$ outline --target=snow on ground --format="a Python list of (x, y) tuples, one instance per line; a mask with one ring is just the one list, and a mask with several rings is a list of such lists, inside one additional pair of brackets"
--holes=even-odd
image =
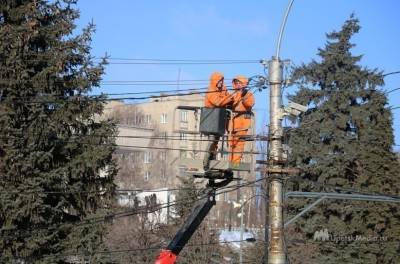
[[(219, 240), (221, 242), (240, 241), (240, 231), (234, 230), (231, 231), (227, 230), (222, 230), (220, 231)], [(250, 242), (233, 242), (228, 244), (230, 245), (230, 246), (237, 249), (240, 247), (240, 243), (248, 244)], [(243, 240), (250, 238), (254, 238), (254, 236), (252, 233), (248, 232), (243, 232)]]

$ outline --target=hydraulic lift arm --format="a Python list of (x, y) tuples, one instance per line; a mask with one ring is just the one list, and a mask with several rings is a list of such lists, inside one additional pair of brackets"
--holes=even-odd
[[(206, 190), (206, 195), (196, 203), (191, 213), (186, 220), (186, 221), (166, 248), (161, 251), (156, 260), (155, 264), (175, 264), (178, 255), (190, 239), (200, 225), (211, 209), (216, 203), (215, 201), (216, 189), (229, 184), (233, 179), (233, 174), (232, 170), (209, 170), (208, 165), (204, 168), (205, 172), (199, 177), (208, 178), (208, 186)], [(202, 127), (206, 127), (211, 126), (207, 123), (217, 124), (209, 131), (212, 134), (217, 134), (221, 137), (225, 132), (227, 116), (227, 112), (217, 108), (213, 113), (210, 109), (202, 111), (202, 116), (200, 122), (200, 132), (204, 133), (206, 131), (202, 131)], [(200, 109), (199, 107), (185, 106), (180, 106), (176, 109), (196, 111)], [(212, 156), (212, 143), (210, 143), (208, 147), (209, 155), (205, 157), (205, 161), (209, 163), (209, 159), (215, 159)], [(204, 116), (209, 117), (208, 123), (203, 120)]]
[(212, 180), (210, 180), (209, 185), (206, 196), (197, 202), (194, 207), (191, 213), (182, 227), (178, 231), (173, 239), (169, 244), (166, 249), (162, 250), (158, 256), (156, 260), (155, 264), (175, 264), (177, 257), (181, 251), (190, 239), (200, 225), (211, 209), (216, 203), (215, 199), (216, 189), (217, 188), (224, 186), (228, 184), (232, 181), (232, 173), (228, 171), (226, 179), (220, 182), (215, 182)]
[(207, 215), (213, 206), (216, 204), (215, 199), (215, 189), (211, 189), (207, 194), (207, 196), (197, 202), (193, 210), (182, 227), (177, 233), (173, 239), (169, 244), (166, 249), (162, 250), (157, 259), (155, 263), (158, 264), (174, 264), (178, 255)]

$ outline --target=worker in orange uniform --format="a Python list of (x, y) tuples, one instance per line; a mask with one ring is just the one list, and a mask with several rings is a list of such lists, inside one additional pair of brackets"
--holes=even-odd
[(232, 85), (234, 90), (233, 97), (233, 102), (232, 107), (233, 115), (231, 118), (229, 126), (229, 130), (231, 134), (228, 141), (230, 148), (230, 157), (229, 159), (233, 167), (238, 167), (242, 158), (245, 145), (245, 141), (242, 137), (246, 136), (251, 125), (252, 108), (255, 102), (254, 95), (247, 88), (249, 80), (244, 76), (240, 75), (235, 77), (232, 81)]
[[(225, 108), (230, 106), (233, 102), (233, 98), (228, 91), (224, 83), (224, 75), (219, 72), (214, 72), (211, 76), (209, 85), (205, 99), (204, 106), (208, 108)], [(210, 160), (216, 159), (217, 150), (218, 146), (219, 136), (211, 135), (209, 137), (210, 142), (208, 147), (208, 151), (205, 155), (203, 164), (206, 171), (209, 167)]]
[(213, 72), (210, 78), (210, 82), (208, 88), (207, 94), (206, 94), (204, 106), (208, 108), (222, 108), (227, 107), (228, 103), (232, 103), (232, 98), (229, 93), (225, 85), (224, 84), (224, 76), (222, 73), (218, 72)]

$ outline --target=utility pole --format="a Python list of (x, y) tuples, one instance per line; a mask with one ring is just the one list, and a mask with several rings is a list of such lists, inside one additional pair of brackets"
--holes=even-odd
[[(278, 57), (273, 57), (269, 64), (270, 105), (270, 125), (269, 129), (270, 141), (268, 160), (269, 168), (276, 169), (282, 169), (282, 138), (283, 134), (282, 125), (282, 103), (281, 94), (282, 72), (282, 65)], [(284, 249), (283, 236), (284, 238), (283, 227), (283, 209), (282, 211), (283, 193), (282, 186), (283, 186), (281, 173), (272, 173), (268, 175), (270, 180), (269, 197), (269, 242), (268, 263), (273, 264), (282, 264), (286, 263), (286, 257)]]
[(283, 135), (282, 122), (284, 110), (282, 106), (282, 97), (281, 93), (282, 77), (282, 63), (279, 57), (282, 38), (288, 15), (294, 0), (290, 0), (282, 22), (277, 43), (276, 54), (268, 63), (268, 78), (270, 90), (270, 117), (269, 136), (270, 138), (268, 152), (268, 167), (275, 171), (268, 175), (270, 180), (269, 185), (269, 201), (268, 205), (269, 209), (269, 237), (268, 260), (269, 264), (286, 264), (286, 255), (284, 247), (283, 212), (282, 206), (283, 200), (283, 188), (282, 172), (278, 172), (282, 167), (283, 162), (282, 147), (282, 139)]

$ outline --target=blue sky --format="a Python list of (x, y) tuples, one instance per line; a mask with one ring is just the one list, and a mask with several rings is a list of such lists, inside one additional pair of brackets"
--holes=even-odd
[[(217, 0), (188, 1), (180, 0), (149, 0), (145, 1), (125, 0), (80, 0), (77, 7), (81, 10), (81, 17), (77, 22), (80, 28), (93, 20), (97, 27), (97, 32), (93, 35), (92, 55), (101, 56), (107, 53), (113, 57), (132, 58), (177, 59), (246, 59), (256, 60), (271, 57), (275, 52), (275, 45), (282, 16), (288, 2), (284, 0), (261, 1)], [(400, 27), (399, 18), (400, 2), (395, 0), (338, 0), (332, 1), (310, 0), (295, 0), (288, 22), (282, 46), (281, 59), (291, 59), (294, 64), (306, 63), (316, 57), (317, 47), (323, 47), (326, 40), (325, 33), (338, 29), (353, 11), (360, 20), (361, 30), (352, 40), (356, 45), (354, 54), (363, 55), (362, 65), (388, 72), (400, 70)], [(263, 68), (260, 63), (248, 64), (218, 65), (108, 65), (103, 80), (177, 80), (179, 71), (182, 80), (197, 79), (206, 80), (212, 71), (222, 71), (228, 79), (237, 74), (254, 75), (263, 74)], [(100, 92), (128, 92), (170, 89), (176, 87), (154, 86), (102, 86)], [(256, 107), (259, 123), (267, 119), (268, 100), (267, 91), (256, 94)], [(400, 109), (394, 111), (394, 124), (396, 143), (400, 145)], [(400, 86), (400, 75), (387, 76), (385, 89), (391, 90)], [(390, 93), (389, 105), (400, 106), (400, 91)], [(294, 92), (296, 87), (291, 87), (287, 92)], [(191, 87), (181, 85), (182, 89)]]

